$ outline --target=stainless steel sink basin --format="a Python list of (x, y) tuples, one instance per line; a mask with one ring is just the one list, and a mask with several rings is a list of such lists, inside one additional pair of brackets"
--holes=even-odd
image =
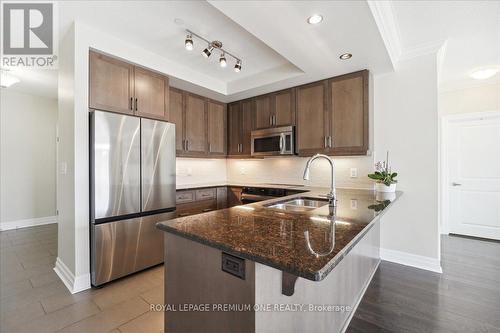
[(285, 201), (283, 201), (266, 205), (264, 207), (284, 210), (297, 212), (308, 211), (327, 205), (329, 201), (315, 198), (301, 197), (297, 197), (299, 198), (295, 198)]

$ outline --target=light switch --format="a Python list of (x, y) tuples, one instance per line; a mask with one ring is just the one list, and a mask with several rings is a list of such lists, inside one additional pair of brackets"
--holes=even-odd
[(350, 168), (350, 178), (357, 178), (358, 176), (357, 168)]
[(357, 199), (351, 199), (350, 201), (350, 205), (351, 209), (356, 210), (357, 210), (358, 204)]

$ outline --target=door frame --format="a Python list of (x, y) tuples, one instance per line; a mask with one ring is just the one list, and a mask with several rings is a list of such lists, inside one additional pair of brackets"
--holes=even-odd
[(449, 197), (450, 197), (448, 184), (449, 182), (448, 153), (449, 143), (448, 137), (450, 130), (451, 123), (462, 122), (469, 122), (486, 118), (491, 119), (500, 118), (500, 110), (495, 110), (465, 113), (445, 115), (441, 116), (440, 126), (439, 161), (439, 169), (438, 212), (440, 221), (439, 226), (440, 234), (449, 234), (450, 230), (449, 211)]

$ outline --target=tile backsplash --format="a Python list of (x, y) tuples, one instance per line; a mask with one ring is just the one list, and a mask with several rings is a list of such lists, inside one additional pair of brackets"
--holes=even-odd
[[(246, 183), (250, 184), (263, 183), (303, 184), (307, 185), (328, 187), (330, 183), (330, 170), (328, 162), (323, 160), (317, 160), (312, 167), (310, 181), (303, 181), (302, 176), (308, 158), (296, 157), (281, 157), (277, 158), (253, 159), (209, 159), (177, 158), (177, 185), (205, 184), (214, 183)], [(336, 168), (336, 183), (338, 187), (363, 188), (373, 188), (373, 184), (367, 176), (373, 169), (373, 156), (363, 156), (359, 157), (335, 157), (334, 161)]]

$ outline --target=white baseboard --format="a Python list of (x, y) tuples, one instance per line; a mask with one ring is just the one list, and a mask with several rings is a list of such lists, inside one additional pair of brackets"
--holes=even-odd
[(62, 281), (71, 293), (74, 294), (84, 290), (91, 289), (90, 279), (90, 275), (89, 273), (81, 275), (75, 278), (74, 274), (71, 271), (62, 261), (59, 257), (56, 260), (56, 264), (54, 270), (58, 276)]
[(439, 260), (434, 258), (422, 256), (394, 250), (380, 248), (380, 256), (382, 260), (383, 260), (400, 264), (417, 268), (435, 272), (442, 273), (442, 268)]
[(3, 231), (29, 227), (48, 224), (57, 223), (57, 216), (46, 216), (48, 217), (44, 217), (27, 219), (13, 221), (3, 222), (0, 223), (0, 231)]

